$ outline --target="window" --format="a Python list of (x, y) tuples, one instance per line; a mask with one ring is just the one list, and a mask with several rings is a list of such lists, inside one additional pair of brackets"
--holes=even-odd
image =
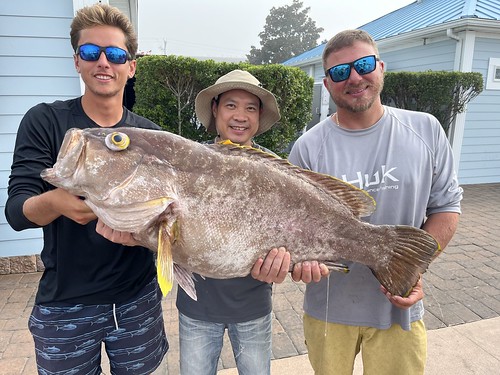
[(489, 64), (486, 83), (486, 89), (491, 90), (500, 90), (500, 58), (490, 58), (489, 60)]

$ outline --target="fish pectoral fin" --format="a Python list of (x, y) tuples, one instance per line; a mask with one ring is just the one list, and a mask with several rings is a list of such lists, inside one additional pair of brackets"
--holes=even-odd
[(164, 225), (159, 225), (158, 241), (157, 264), (157, 276), (159, 285), (164, 297), (171, 291), (173, 285), (174, 275), (174, 267), (172, 255), (172, 249), (170, 236), (166, 230)]
[(177, 264), (174, 264), (174, 274), (179, 286), (194, 300), (197, 301), (197, 295), (195, 285), (194, 283), (195, 279), (192, 273), (181, 266)]
[(428, 233), (423, 230), (409, 226), (396, 226), (392, 229), (395, 235), (396, 241), (391, 250), (392, 256), (387, 264), (376, 269), (371, 269), (373, 273), (378, 280), (391, 294), (405, 297), (409, 295), (421, 276), (427, 269), (431, 262), (441, 250), (440, 246), (436, 240)]

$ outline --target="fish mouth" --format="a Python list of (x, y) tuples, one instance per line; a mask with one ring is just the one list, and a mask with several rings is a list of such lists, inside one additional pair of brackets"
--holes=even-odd
[(79, 161), (83, 151), (84, 143), (83, 131), (80, 129), (73, 128), (68, 130), (61, 146), (57, 160), (53, 167), (45, 169), (41, 172), (42, 179), (56, 186), (59, 186), (66, 179), (76, 173)]

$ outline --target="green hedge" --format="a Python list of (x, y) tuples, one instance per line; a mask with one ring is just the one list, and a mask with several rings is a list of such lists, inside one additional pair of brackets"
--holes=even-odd
[(257, 66), (244, 63), (217, 63), (212, 60), (201, 61), (191, 58), (172, 56), (145, 56), (137, 59), (137, 68), (135, 88), (136, 102), (133, 109), (136, 113), (145, 117), (156, 123), (166, 130), (197, 141), (209, 139), (213, 137), (205, 131), (204, 127), (197, 121), (194, 110), (194, 101), (198, 92), (214, 83), (221, 76), (235, 69), (247, 70), (257, 78), (264, 87), (275, 94), (281, 114), (281, 120), (269, 131), (257, 137), (256, 142), (274, 151), (281, 153), (311, 119), (311, 114), (313, 79), (299, 69), (276, 64)]
[[(200, 142), (212, 138), (196, 118), (194, 108), (194, 100), (199, 91), (213, 84), (221, 76), (235, 69), (247, 70), (259, 79), (263, 86), (275, 94), (281, 114), (281, 120), (269, 131), (257, 137), (256, 142), (285, 156), (285, 149), (311, 119), (313, 79), (309, 77), (301, 69), (277, 64), (256, 66), (245, 63), (217, 63), (212, 60), (201, 61), (192, 58), (175, 56), (145, 56), (137, 59), (137, 70), (135, 87), (136, 101), (133, 111), (156, 123), (166, 130)], [(457, 114), (465, 111), (467, 103), (483, 91), (483, 76), (479, 73), (472, 73), (433, 71), (425, 72), (386, 72), (383, 92), (381, 97), (384, 104), (406, 109), (428, 112), (436, 116), (447, 133)]]
[(467, 104), (483, 91), (483, 78), (480, 72), (460, 72), (428, 71), (426, 72), (386, 72), (384, 87), (381, 97), (383, 103), (389, 105), (400, 108), (431, 113), (438, 119), (447, 133), (457, 114), (465, 111)]

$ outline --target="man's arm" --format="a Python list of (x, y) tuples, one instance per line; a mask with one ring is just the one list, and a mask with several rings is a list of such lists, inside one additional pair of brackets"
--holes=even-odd
[(438, 242), (443, 251), (451, 240), (457, 229), (460, 215), (458, 213), (450, 212), (443, 212), (441, 213), (436, 213), (429, 216), (422, 227), (422, 229), (426, 231), (432, 235)]
[(62, 215), (67, 217), (78, 223), (83, 225), (97, 218), (91, 209), (86, 205), (82, 199), (69, 193), (62, 189), (58, 188), (29, 198), (23, 203), (23, 213), (28, 220), (40, 226), (45, 226)]

